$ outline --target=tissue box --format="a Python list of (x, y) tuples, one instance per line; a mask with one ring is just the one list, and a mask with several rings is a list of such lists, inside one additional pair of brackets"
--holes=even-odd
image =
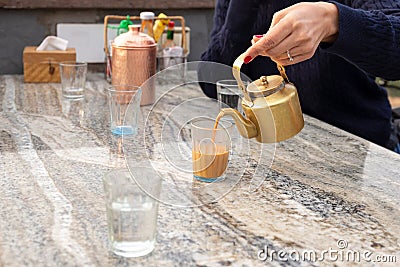
[(63, 61), (76, 61), (76, 53), (75, 48), (68, 48), (64, 51), (57, 50), (45, 51), (36, 51), (36, 47), (29, 46), (31, 47), (25, 47), (23, 53), (24, 77), (24, 82), (29, 83), (60, 83), (59, 63)]

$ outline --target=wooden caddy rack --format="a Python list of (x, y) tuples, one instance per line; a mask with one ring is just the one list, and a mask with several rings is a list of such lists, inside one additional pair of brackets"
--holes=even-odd
[[(110, 20), (123, 20), (128, 18), (128, 16), (112, 15), (106, 15), (104, 19), (104, 50), (107, 57), (107, 58), (110, 56), (110, 52), (108, 46), (108, 24)], [(182, 46), (184, 53), (185, 56), (188, 50), (187, 47), (186, 36), (185, 21), (183, 17), (181, 16), (166, 16), (168, 17), (161, 18), (155, 17), (154, 20), (167, 19), (172, 20), (176, 20), (180, 21), (182, 30), (181, 46)], [(140, 17), (138, 16), (129, 16), (129, 20), (134, 21), (136, 20), (140, 21)]]

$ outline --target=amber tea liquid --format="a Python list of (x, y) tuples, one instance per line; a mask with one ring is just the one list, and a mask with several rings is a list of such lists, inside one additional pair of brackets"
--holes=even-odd
[(220, 177), (225, 171), (227, 167), (229, 157), (229, 153), (224, 146), (215, 146), (211, 145), (208, 147), (203, 147), (197, 151), (197, 149), (192, 151), (193, 169), (194, 175), (201, 179), (201, 178), (210, 179), (214, 179)]
[(194, 175), (197, 179), (205, 181), (212, 181), (222, 176), (226, 169), (228, 164), (229, 155), (229, 151), (225, 145), (219, 145), (215, 143), (215, 140), (220, 118), (224, 115), (221, 112), (217, 117), (214, 124), (211, 141), (210, 143), (203, 143), (193, 148), (192, 152), (193, 170)]

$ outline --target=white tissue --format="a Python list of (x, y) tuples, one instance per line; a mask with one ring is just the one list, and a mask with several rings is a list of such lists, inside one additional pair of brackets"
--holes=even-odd
[(37, 51), (50, 50), (60, 50), (64, 51), (67, 49), (68, 41), (59, 37), (53, 36), (47, 36), (42, 42), (36, 49)]

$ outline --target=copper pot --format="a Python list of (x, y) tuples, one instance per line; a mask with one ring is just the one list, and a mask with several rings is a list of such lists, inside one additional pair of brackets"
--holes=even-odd
[(146, 105), (153, 104), (155, 100), (155, 85), (153, 79), (147, 80), (156, 73), (156, 44), (153, 38), (139, 31), (141, 26), (131, 25), (129, 27), (129, 31), (118, 36), (114, 40), (112, 44), (112, 85), (129, 85), (140, 86), (142, 89), (141, 106)]

